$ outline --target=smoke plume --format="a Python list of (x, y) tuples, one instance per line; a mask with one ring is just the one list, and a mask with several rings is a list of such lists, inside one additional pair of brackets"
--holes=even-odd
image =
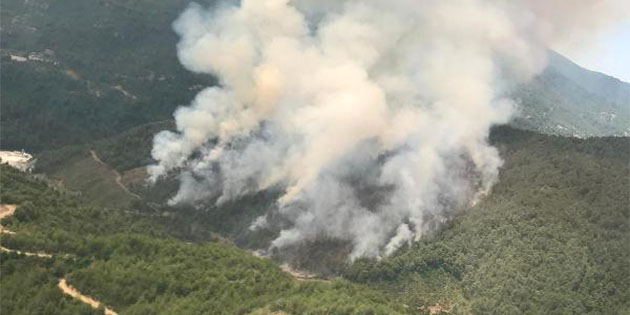
[[(399, 0), (330, 1), (306, 0), (246, 0), (209, 9), (192, 3), (173, 24), (179, 37), (178, 54), (182, 64), (191, 71), (217, 75), (221, 86), (205, 88), (188, 106), (178, 108), (175, 114), (177, 132), (163, 131), (155, 136), (152, 154), (157, 163), (148, 168), (153, 181), (170, 172), (178, 172), (182, 185), (170, 203), (224, 202), (271, 188), (283, 191), (271, 212), (289, 222), (270, 246), (279, 248), (320, 237), (332, 237), (353, 243), (351, 258), (388, 255), (402, 245), (414, 241), (446, 219), (452, 210), (464, 206), (492, 188), (502, 162), (496, 150), (486, 142), (491, 125), (507, 123), (513, 110), (507, 93), (513, 85), (527, 81), (545, 67), (546, 48), (586, 27), (591, 33), (596, 23), (619, 12), (611, 1)], [(267, 215), (251, 223), (251, 230), (267, 227)]]

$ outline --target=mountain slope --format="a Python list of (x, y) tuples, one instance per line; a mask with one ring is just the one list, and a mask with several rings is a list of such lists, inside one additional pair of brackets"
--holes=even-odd
[(138, 212), (125, 212), (84, 205), (62, 191), (50, 189), (46, 183), (2, 165), (0, 174), (1, 202), (18, 205), (14, 215), (2, 220), (2, 226), (16, 233), (3, 235), (0, 241), (2, 246), (11, 250), (51, 253), (54, 257), (30, 257), (4, 251), (0, 253), (0, 286), (0, 308), (3, 313), (92, 314), (91, 309), (61, 294), (55, 287), (60, 278), (64, 278), (82, 293), (93, 297), (122, 314), (283, 314), (398, 314), (406, 312), (402, 307), (371, 289), (341, 280), (326, 282), (303, 282), (295, 279), (268, 259), (259, 258), (228, 243), (220, 242), (190, 243), (171, 237), (156, 217)]
[(441, 304), (450, 306), (455, 314), (625, 314), (630, 308), (630, 272), (627, 265), (630, 260), (630, 231), (628, 202), (630, 198), (629, 169), (630, 150), (628, 138), (598, 138), (583, 140), (540, 135), (507, 128), (499, 128), (492, 133), (492, 141), (500, 148), (505, 161), (498, 183), (488, 197), (473, 208), (461, 213), (441, 231), (380, 262), (361, 261), (345, 272), (348, 278), (401, 292), (409, 305)]
[(630, 84), (600, 73), (584, 69), (557, 53), (550, 51), (549, 56), (549, 64), (543, 73), (527, 84), (521, 87), (515, 92), (514, 96), (517, 101), (519, 113), (512, 124), (517, 127), (549, 134), (583, 137), (600, 136), (630, 136)]
[(29, 151), (38, 151), (105, 138), (141, 124), (170, 118), (175, 107), (188, 102), (201, 87), (215, 84), (211, 77), (194, 75), (181, 67), (176, 57), (176, 36), (171, 29), (171, 23), (189, 2), (185, 0), (153, 1), (108, 0), (104, 1), (89, 0), (85, 1), (7, 0), (2, 2), (0, 13), (2, 45), (1, 99), (2, 103), (2, 147), (6, 149), (25, 149)]
[[(259, 298), (243, 307), (257, 314), (281, 310), (296, 314), (309, 310), (318, 313), (333, 310), (332, 305), (346, 307), (338, 310), (381, 310), (383, 314), (395, 312), (388, 303), (408, 306), (404, 312), (428, 311), (428, 306), (447, 310), (452, 314), (581, 313), (585, 314), (620, 313), (628, 309), (630, 244), (628, 201), (630, 189), (628, 181), (630, 152), (628, 138), (594, 138), (585, 140), (542, 135), (501, 126), (493, 131), (491, 139), (506, 161), (492, 194), (473, 208), (459, 214), (439, 232), (379, 262), (362, 260), (345, 268), (344, 278), (371, 285), (385, 300), (348, 284), (305, 284), (278, 291), (285, 299), (275, 300), (274, 295)], [(140, 314), (158, 310), (186, 313), (211, 310), (234, 310), (231, 298), (223, 297), (210, 304), (206, 294), (216, 289), (231, 292), (240, 288), (229, 275), (235, 273), (248, 284), (256, 273), (246, 268), (243, 274), (232, 269), (235, 264), (260, 264), (258, 260), (227, 245), (191, 245), (167, 237), (159, 222), (120, 217), (123, 213), (84, 207), (11, 170), (2, 168), (2, 202), (22, 204), (14, 218), (3, 224), (18, 234), (2, 238), (2, 246), (30, 251), (43, 250), (55, 253), (71, 253), (79, 256), (78, 265), (56, 264), (50, 269), (27, 269), (42, 274), (57, 270), (82, 292), (96, 297), (117, 310)], [(209, 226), (238, 239), (244, 245), (264, 246), (265, 236), (250, 234), (245, 223), (274, 199), (256, 196), (223, 209), (214, 209), (210, 212), (185, 212), (162, 220), (192, 238), (197, 233), (207, 234)], [(300, 266), (334, 273), (343, 268), (343, 260), (327, 260), (329, 256), (344, 257), (343, 249), (330, 242), (304, 245), (295, 258)], [(211, 275), (200, 270), (208, 268), (203, 257), (224, 251), (237, 255), (210, 269), (224, 270)], [(18, 257), (3, 256), (3, 268), (15, 268)], [(2, 277), (3, 285), (9, 285), (19, 277)], [(185, 277), (188, 273), (197, 275), (198, 283)], [(184, 232), (186, 224), (196, 224), (196, 228)], [(40, 291), (27, 285), (23, 290)], [(164, 291), (147, 290), (164, 286)], [(294, 283), (287, 279), (273, 283)], [(276, 268), (270, 261), (266, 268)], [(178, 296), (183, 291), (188, 298)]]
[[(249, 232), (248, 224), (275, 202), (271, 191), (203, 211), (190, 207), (173, 208), (162, 205), (155, 213), (120, 189), (112, 169), (122, 172), (122, 181), (135, 183), (131, 190), (150, 201), (165, 201), (177, 184), (175, 180), (153, 188), (144, 187), (142, 167), (150, 162), (151, 136), (158, 130), (172, 128), (171, 116), (175, 106), (189, 102), (200, 88), (214, 84), (214, 79), (190, 74), (178, 64), (175, 53), (176, 38), (169, 25), (188, 1), (172, 0), (162, 2), (121, 0), (52, 2), (7, 0), (2, 2), (1, 141), (3, 149), (52, 150), (40, 155), (41, 167), (51, 178), (64, 180), (68, 188), (84, 192), (81, 198), (70, 197), (68, 191), (50, 189), (46, 184), (4, 167), (0, 173), (2, 202), (20, 204), (15, 217), (4, 220), (17, 234), (2, 237), (1, 243), (8, 248), (75, 255), (76, 260), (43, 261), (14, 254), (1, 253), (2, 285), (16, 291), (1, 290), (0, 308), (7, 313), (71, 313), (92, 311), (54, 292), (57, 278), (66, 275), (72, 284), (123, 312), (140, 314), (153, 313), (361, 313), (431, 312), (426, 306), (447, 309), (451, 314), (584, 313), (627, 313), (630, 276), (628, 270), (630, 235), (628, 224), (628, 138), (568, 139), (503, 128), (492, 131), (492, 141), (499, 147), (506, 162), (493, 193), (474, 208), (460, 214), (441, 231), (381, 262), (361, 261), (347, 267), (344, 245), (332, 240), (304, 244), (285, 258), (304, 268), (338, 276), (343, 269), (346, 279), (372, 285), (372, 289), (342, 281), (327, 283), (298, 283), (269, 261), (255, 257), (229, 244), (207, 242), (217, 232), (245, 247), (265, 248), (278, 231)], [(630, 123), (629, 84), (584, 69), (552, 52), (547, 70), (515, 93), (521, 112), (512, 125), (542, 133), (581, 137), (628, 134)], [(91, 149), (110, 167), (90, 158)], [(173, 236), (201, 241), (192, 245)]]
[(550, 51), (549, 60), (549, 69), (561, 73), (566, 77), (590, 93), (600, 97), (612, 104), (619, 105), (630, 105), (630, 84), (613, 77), (597, 72), (588, 70), (583, 68), (556, 52)]

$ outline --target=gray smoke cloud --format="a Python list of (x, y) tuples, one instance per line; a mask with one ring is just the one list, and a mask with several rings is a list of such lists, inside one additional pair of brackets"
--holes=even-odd
[[(152, 154), (157, 163), (147, 168), (153, 181), (170, 172), (180, 172), (181, 186), (171, 203), (214, 201), (218, 204), (273, 187), (283, 192), (272, 210), (292, 224), (283, 230), (270, 246), (280, 248), (324, 236), (350, 241), (354, 248), (349, 259), (387, 255), (418, 238), (448, 218), (449, 212), (470, 203), (493, 187), (502, 162), (496, 149), (486, 143), (490, 126), (507, 122), (513, 112), (511, 100), (506, 97), (509, 87), (528, 80), (544, 68), (547, 47), (577, 33), (582, 26), (591, 31), (617, 14), (620, 2), (610, 1), (399, 0), (329, 1), (303, 0), (247, 0), (211, 9), (192, 3), (173, 24), (179, 37), (178, 54), (182, 64), (191, 71), (217, 75), (221, 87), (209, 87), (199, 93), (191, 104), (175, 111), (177, 132), (163, 131), (155, 136)], [(267, 225), (266, 215), (251, 223), (252, 231)]]

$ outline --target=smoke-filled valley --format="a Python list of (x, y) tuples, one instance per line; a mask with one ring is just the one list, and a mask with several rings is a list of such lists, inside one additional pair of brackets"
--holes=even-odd
[[(582, 67), (555, 48), (589, 49), (600, 43), (610, 28), (630, 16), (630, 5), (620, 0), (575, 1), (571, 0), (339, 1), (291, 0), (187, 1), (113, 0), (91, 1), (6, 0), (1, 3), (1, 150), (31, 152), (32, 174), (4, 165), (0, 166), (0, 313), (17, 314), (397, 314), (625, 314), (630, 307), (630, 170), (630, 83)], [(99, 305), (68, 295), (62, 284)]]
[[(253, 231), (274, 224), (282, 230), (269, 246), (270, 250), (320, 238), (336, 238), (352, 243), (351, 260), (361, 257), (382, 257), (420, 237), (448, 219), (450, 214), (475, 202), (490, 191), (502, 162), (496, 149), (486, 143), (491, 126), (508, 122), (515, 110), (509, 92), (544, 69), (548, 47), (566, 36), (604, 26), (581, 20), (592, 7), (574, 3), (575, 19), (565, 20), (563, 7), (550, 8), (535, 1), (519, 1), (508, 4), (498, 1), (421, 2), (349, 1), (323, 4), (315, 1), (249, 1), (206, 8), (193, 3), (172, 25), (180, 37), (177, 56), (188, 70), (216, 75), (221, 86), (203, 89), (190, 105), (175, 111), (176, 132), (165, 131), (155, 136), (152, 157), (158, 162), (148, 168), (153, 182), (171, 171), (180, 174), (179, 192), (168, 201), (172, 204), (191, 203), (201, 207), (213, 203), (218, 205), (271, 188), (280, 191), (276, 206), (250, 224)], [(599, 13), (613, 18), (618, 9), (602, 1)], [(283, 222), (269, 222), (271, 218), (280, 218)]]

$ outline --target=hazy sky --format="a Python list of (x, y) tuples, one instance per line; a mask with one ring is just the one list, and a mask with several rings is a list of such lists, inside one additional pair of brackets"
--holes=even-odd
[(588, 69), (601, 72), (618, 78), (626, 82), (630, 82), (630, 19), (615, 26), (599, 38), (598, 42), (594, 45), (585, 50), (576, 51), (564, 50), (558, 47), (557, 50), (578, 64)]

